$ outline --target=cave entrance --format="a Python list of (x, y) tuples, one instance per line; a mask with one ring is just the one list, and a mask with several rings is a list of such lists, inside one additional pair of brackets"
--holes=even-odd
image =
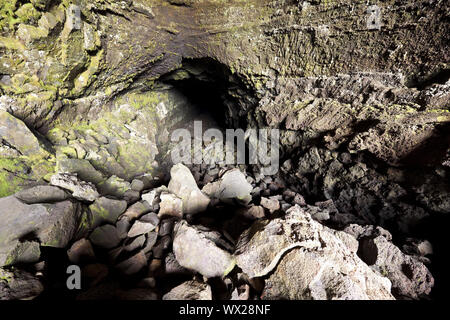
[(190, 111), (184, 122), (200, 120), (204, 123), (206, 128), (210, 127), (214, 127), (222, 129), (229, 128), (237, 128), (243, 124), (239, 112), (239, 100), (244, 97), (245, 88), (243, 84), (231, 71), (228, 67), (210, 58), (201, 58), (197, 59), (183, 59), (182, 63), (182, 67), (164, 76), (160, 80), (161, 82), (172, 87), (177, 90), (186, 98), (190, 105)]

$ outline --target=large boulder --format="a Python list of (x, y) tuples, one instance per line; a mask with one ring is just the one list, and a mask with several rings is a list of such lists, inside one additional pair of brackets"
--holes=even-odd
[[(76, 231), (79, 223), (80, 213), (80, 205), (67, 200), (52, 204), (36, 204), (28, 205), (22, 202), (13, 196), (0, 198), (0, 219), (2, 222), (0, 225), (0, 266), (9, 265), (20, 262), (20, 257), (17, 256), (17, 252), (24, 252), (29, 254), (31, 249), (36, 257), (37, 248), (29, 242), (23, 242), (27, 240), (36, 240), (40, 241), (41, 246), (47, 246), (61, 248), (66, 247)], [(26, 243), (30, 243), (27, 248), (23, 248)]]
[(223, 277), (227, 275), (235, 267), (235, 262), (231, 254), (217, 245), (220, 240), (216, 233), (205, 231), (190, 225), (186, 221), (181, 221), (175, 226), (174, 231), (173, 251), (177, 260), (182, 267), (195, 271), (208, 278)]
[(315, 221), (309, 214), (297, 205), (289, 210), (284, 218), (279, 218), (269, 221), (258, 221), (241, 235), (236, 248), (235, 255), (237, 264), (250, 278), (261, 277), (267, 277), (262, 297), (266, 299), (292, 299), (296, 300), (311, 299), (317, 300), (330, 299), (350, 299), (361, 300), (392, 299), (390, 281), (370, 269), (356, 254), (357, 246), (356, 240), (344, 232), (336, 231), (328, 228)]
[(359, 242), (358, 255), (376, 272), (390, 279), (392, 283), (392, 291), (395, 296), (399, 298), (416, 299), (425, 297), (429, 295), (434, 284), (434, 278), (423, 262), (421, 261), (421, 257), (409, 255), (404, 253), (392, 243), (392, 237), (390, 233), (380, 227), (369, 226), (349, 225), (344, 231), (354, 236)]

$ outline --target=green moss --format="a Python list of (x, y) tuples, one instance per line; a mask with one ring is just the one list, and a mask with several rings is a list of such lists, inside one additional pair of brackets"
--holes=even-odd
[(26, 23), (30, 23), (37, 22), (41, 15), (42, 14), (38, 11), (36, 9), (31, 3), (27, 3), (23, 5), (15, 12), (15, 14), (21, 22)]
[(73, 93), (77, 94), (80, 93), (94, 81), (96, 77), (95, 75), (99, 72), (103, 58), (103, 50), (100, 50), (95, 56), (91, 57), (90, 63), (87, 69), (77, 77), (74, 82), (74, 86)]
[(6, 28), (13, 29), (14, 25), (20, 21), (19, 19), (15, 17), (14, 12), (16, 10), (17, 0), (0, 0), (0, 29)]
[(0, 197), (5, 197), (10, 195), (20, 190), (23, 184), (27, 177), (26, 173), (27, 169), (26, 165), (21, 161), (15, 158), (0, 158)]
[(4, 48), (14, 50), (24, 50), (25, 48), (23, 44), (17, 39), (13, 38), (1, 37), (0, 35), (0, 48)]

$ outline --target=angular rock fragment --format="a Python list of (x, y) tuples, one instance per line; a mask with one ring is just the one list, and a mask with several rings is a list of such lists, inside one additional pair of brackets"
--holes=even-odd
[(132, 238), (140, 235), (145, 234), (155, 229), (157, 227), (151, 223), (142, 222), (140, 221), (136, 221), (133, 225), (128, 233), (128, 237)]
[(149, 212), (152, 208), (144, 201), (140, 201), (142, 202), (137, 202), (128, 208), (124, 214), (124, 216), (126, 216), (131, 219), (136, 219), (138, 218), (144, 214)]
[(130, 230), (131, 226), (130, 220), (128, 217), (124, 216), (116, 223), (116, 228), (120, 239), (124, 239), (127, 238), (129, 230)]
[(274, 213), (276, 211), (280, 209), (280, 203), (278, 200), (278, 199), (272, 197), (270, 198), (261, 197), (261, 203), (260, 203), (264, 208), (268, 209), (270, 213)]
[(153, 207), (156, 203), (159, 196), (158, 192), (155, 190), (153, 190), (149, 192), (142, 195), (142, 200), (147, 202), (150, 206), (150, 207), (154, 208)]
[(168, 187), (169, 191), (181, 198), (183, 202), (183, 214), (194, 214), (205, 211), (210, 203), (210, 199), (204, 194), (201, 191), (198, 187), (196, 182), (191, 172), (187, 167), (180, 163), (172, 167), (171, 172), (171, 179)]
[(246, 179), (245, 175), (238, 169), (232, 169), (224, 174), (219, 181), (209, 184), (204, 187), (203, 191), (211, 197), (217, 198), (224, 202), (232, 202), (235, 200), (243, 204), (247, 204), (252, 200), (251, 194), (253, 187)]
[(190, 226), (186, 221), (182, 221), (176, 224), (174, 231), (173, 251), (179, 264), (186, 268), (197, 272), (208, 278), (219, 277), (224, 277), (234, 268), (235, 262), (232, 256), (226, 251), (218, 247), (214, 241), (208, 237), (208, 233), (204, 232), (193, 226)]
[(131, 188), (132, 190), (140, 192), (141, 191), (144, 189), (144, 182), (140, 181), (142, 180), (134, 179), (131, 183)]
[(208, 284), (199, 282), (194, 280), (190, 281), (187, 281), (174, 288), (169, 292), (165, 294), (162, 298), (164, 300), (212, 300), (212, 292), (211, 288)]
[(36, 156), (45, 152), (41, 147), (39, 140), (36, 137), (25, 124), (25, 123), (18, 119), (13, 116), (6, 111), (0, 110), (0, 135), (1, 139), (5, 141), (15, 149), (19, 151), (21, 155), (32, 156)]
[(40, 241), (41, 246), (48, 246), (60, 248), (65, 248), (74, 235), (78, 227), (80, 214), (79, 205), (67, 200), (65, 201), (52, 204), (35, 204), (29, 205), (25, 204), (13, 196), (0, 198), (0, 219), (2, 222), (0, 225), (0, 266), (9, 265), (16, 261), (23, 259), (28, 260), (35, 260), (38, 254), (38, 249), (35, 244), (25, 241), (29, 239)]
[(52, 185), (60, 187), (67, 190), (71, 191), (73, 197), (79, 200), (91, 202), (95, 200), (100, 196), (95, 187), (92, 183), (82, 181), (78, 178), (76, 174), (60, 173), (52, 176), (50, 181)]
[(159, 225), (160, 221), (160, 220), (157, 214), (153, 212), (152, 212), (143, 216), (139, 219), (140, 221), (146, 223), (150, 223), (154, 225), (155, 227)]
[(392, 299), (390, 281), (374, 272), (352, 251), (347, 246), (338, 235), (343, 232), (335, 231), (323, 226), (312, 219), (310, 215), (299, 207), (295, 206), (289, 210), (283, 219), (279, 218), (268, 221), (258, 221), (249, 229), (242, 234), (236, 247), (235, 257), (238, 265), (250, 278), (268, 276), (262, 298), (267, 299), (363, 299)]
[(160, 209), (158, 215), (160, 218), (169, 217), (175, 217), (182, 218), (183, 216), (183, 201), (179, 198), (172, 194), (168, 193), (162, 193), (160, 197), (161, 199), (160, 205)]
[(158, 235), (156, 232), (152, 231), (147, 234), (147, 237), (143, 251), (146, 254), (151, 251), (154, 245), (155, 245), (157, 241)]
[(146, 239), (145, 235), (141, 235), (125, 243), (125, 245), (124, 250), (127, 251), (131, 252), (139, 248), (142, 248), (146, 240)]

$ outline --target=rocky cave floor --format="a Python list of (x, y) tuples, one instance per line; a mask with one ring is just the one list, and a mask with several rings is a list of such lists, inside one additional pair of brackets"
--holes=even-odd
[[(366, 1), (229, 0), (130, 0), (120, 1), (0, 0), (0, 299), (104, 299), (109, 300), (132, 299), (442, 299), (448, 295), (448, 233), (450, 206), (450, 133), (449, 10), (448, 0), (381, 1), (377, 10)], [(174, 165), (169, 155), (175, 146), (169, 135), (177, 128), (191, 128), (193, 119), (202, 120), (205, 128), (280, 129), (280, 163), (277, 175), (261, 175), (259, 165)], [(73, 264), (81, 268), (81, 289), (68, 290), (76, 284), (76, 269), (66, 269)], [(377, 13), (378, 26), (368, 24)], [(207, 155), (215, 144), (210, 144), (203, 151)]]
[[(62, 249), (25, 245), (43, 236), (30, 234), (19, 239), (23, 246), (14, 252), (15, 266), (1, 270), (0, 294), (3, 299), (116, 299), (123, 300), (184, 299), (222, 299), (243, 300), (278, 299), (430, 299), (434, 283), (432, 271), (433, 247), (425, 238), (406, 237), (399, 230), (394, 239), (390, 232), (376, 225), (353, 223), (355, 216), (338, 211), (334, 200), (315, 201), (304, 195), (304, 181), (295, 176), (291, 159), (283, 161), (279, 174), (264, 177), (257, 165), (176, 165), (170, 168), (161, 168), (158, 175), (144, 175), (133, 179), (123, 199), (101, 196), (93, 184), (80, 180), (76, 174), (60, 173), (52, 177), (51, 184), (35, 186), (0, 200), (2, 206), (24, 211), (39, 211), (41, 206), (50, 212), (60, 211), (59, 221), (40, 229), (50, 239), (55, 231), (63, 237), (77, 230), (68, 247)], [(371, 180), (370, 172), (360, 158), (354, 159), (350, 154), (327, 151), (326, 157), (334, 159), (331, 165), (350, 167), (349, 173)], [(81, 290), (67, 290), (68, 265), (80, 265), (82, 277)], [(67, 215), (73, 215), (76, 202), (89, 207), (79, 227)], [(300, 165), (313, 165), (312, 159), (304, 158)], [(51, 230), (62, 221), (66, 224), (58, 231)], [(39, 259), (38, 263), (23, 263)]]

